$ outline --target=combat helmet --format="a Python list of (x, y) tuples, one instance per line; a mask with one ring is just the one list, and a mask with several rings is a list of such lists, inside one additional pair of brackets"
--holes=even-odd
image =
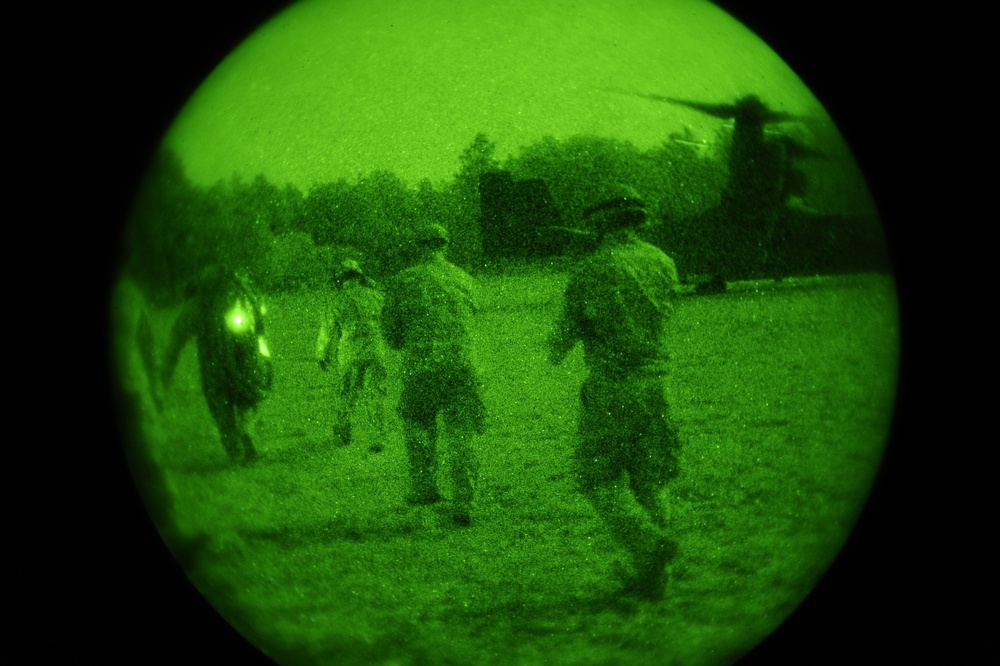
[(450, 237), (446, 228), (439, 224), (433, 223), (421, 227), (416, 230), (413, 237), (414, 243), (420, 246), (436, 249), (440, 249), (448, 245), (450, 241)]
[(368, 279), (357, 260), (350, 258), (342, 260), (333, 273), (333, 282), (338, 285), (342, 285), (347, 281), (353, 279), (359, 280), (361, 284), (365, 284)]
[(594, 198), (594, 203), (584, 210), (583, 217), (594, 229), (596, 233), (600, 235), (620, 229), (629, 228), (636, 228), (645, 224), (649, 218), (649, 209), (645, 201), (634, 188), (626, 185), (616, 184), (608, 188), (601, 190), (598, 196)]

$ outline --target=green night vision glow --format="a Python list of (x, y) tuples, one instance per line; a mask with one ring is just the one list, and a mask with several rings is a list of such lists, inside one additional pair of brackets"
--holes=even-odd
[(899, 362), (897, 296), (880, 221), (854, 159), (824, 107), (775, 52), (733, 18), (705, 0), (582, 0), (569, 6), (554, 0), (302, 0), (272, 19), (221, 62), (175, 119), (149, 169), (126, 232), (128, 249), (110, 308), (128, 458), (152, 520), (196, 587), (247, 640), (280, 664), (387, 663), (679, 663), (691, 666), (733, 663), (770, 635), (811, 592), (850, 535), (878, 473), (891, 424)]
[(226, 325), (228, 329), (234, 333), (241, 333), (249, 330), (253, 330), (254, 322), (252, 315), (241, 305), (236, 305), (233, 309), (226, 313)]

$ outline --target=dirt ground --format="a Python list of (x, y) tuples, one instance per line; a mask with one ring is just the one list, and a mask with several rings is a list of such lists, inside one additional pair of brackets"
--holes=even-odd
[[(457, 528), (447, 519), (445, 506), (413, 508), (402, 503), (407, 481), (401, 433), (393, 412), (396, 382), (385, 405), (391, 434), (381, 454), (368, 451), (371, 433), (362, 428), (349, 448), (331, 444), (333, 386), (312, 359), (322, 294), (281, 295), (268, 299), (268, 328), (276, 372), (274, 390), (261, 407), (255, 428), (261, 461), (247, 468), (229, 465), (200, 392), (194, 344), (185, 349), (151, 444), (175, 496), (174, 513), (183, 532), (209, 534), (209, 545), (193, 578), (207, 597), (239, 631), (273, 659), (284, 664), (730, 664), (772, 632), (812, 589), (849, 535), (878, 470), (891, 419), (898, 364), (898, 321), (893, 283), (886, 276), (860, 275), (735, 285), (727, 295), (682, 296), (670, 325), (673, 370), (668, 380), (674, 417), (682, 433), (681, 473), (664, 492), (680, 547), (664, 602), (633, 602), (617, 596), (612, 569), (621, 554), (569, 480), (569, 455), (573, 445), (578, 392), (585, 371), (579, 347), (561, 367), (546, 364), (543, 341), (561, 305), (564, 272), (533, 271), (484, 278), (478, 354), (490, 417), (487, 432), (476, 443), (482, 466), (472, 528)], [(164, 345), (173, 312), (155, 313), (155, 337)]]

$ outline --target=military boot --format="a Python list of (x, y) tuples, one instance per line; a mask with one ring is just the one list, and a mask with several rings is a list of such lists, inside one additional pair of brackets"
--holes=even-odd
[(450, 473), (454, 493), (452, 509), (452, 519), (455, 524), (462, 527), (467, 527), (471, 525), (471, 511), (474, 498), (478, 475), (478, 460), (474, 449), (472, 445), (473, 433), (463, 430), (453, 429), (449, 431), (450, 457), (449, 463)]
[(637, 559), (637, 575), (626, 587), (625, 593), (643, 600), (652, 601), (658, 601), (664, 598), (666, 585), (668, 580), (667, 565), (675, 558), (678, 547), (676, 542), (666, 537), (660, 537), (655, 542), (650, 550)]
[(247, 465), (251, 464), (258, 459), (258, 452), (249, 434), (243, 433), (241, 437), (242, 442), (243, 456), (241, 462), (242, 464)]
[(230, 430), (220, 431), (220, 436), (223, 447), (230, 461), (239, 464), (242, 460), (242, 445), (239, 434)]

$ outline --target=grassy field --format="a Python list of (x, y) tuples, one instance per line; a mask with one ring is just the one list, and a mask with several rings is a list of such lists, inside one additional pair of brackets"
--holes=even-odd
[[(571, 487), (568, 462), (574, 437), (577, 396), (585, 372), (580, 348), (559, 368), (546, 365), (543, 341), (560, 306), (565, 273), (530, 272), (484, 279), (479, 356), (491, 423), (477, 444), (482, 466), (473, 528), (453, 528), (442, 507), (407, 508), (405, 455), (397, 421), (383, 453), (369, 453), (364, 429), (350, 448), (335, 447), (330, 442), (332, 386), (312, 360), (321, 294), (280, 295), (270, 300), (268, 324), (276, 369), (274, 392), (260, 408), (255, 437), (263, 458), (254, 467), (229, 466), (200, 393), (195, 346), (185, 349), (153, 447), (176, 495), (176, 515), (183, 530), (214, 537), (195, 579), (205, 594), (240, 631), (280, 664), (729, 664), (774, 630), (811, 589), (846, 539), (875, 477), (890, 423), (898, 355), (896, 303), (891, 279), (873, 275), (737, 285), (726, 295), (682, 297), (671, 325), (673, 372), (669, 379), (674, 415), (683, 436), (682, 472), (665, 493), (681, 552), (671, 568), (668, 598), (659, 604), (617, 600), (610, 571), (619, 554), (587, 504)], [(156, 314), (160, 341), (168, 330), (171, 312)]]

